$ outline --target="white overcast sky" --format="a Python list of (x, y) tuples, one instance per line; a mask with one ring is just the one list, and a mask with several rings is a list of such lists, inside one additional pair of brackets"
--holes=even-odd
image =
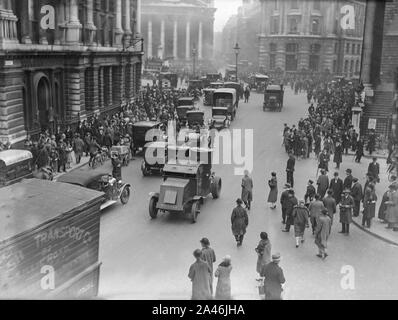
[(215, 19), (214, 30), (215, 32), (222, 31), (223, 28), (225, 24), (230, 16), (236, 14), (237, 12), (238, 7), (242, 5), (242, 0), (215, 0), (215, 6), (217, 10), (215, 14)]

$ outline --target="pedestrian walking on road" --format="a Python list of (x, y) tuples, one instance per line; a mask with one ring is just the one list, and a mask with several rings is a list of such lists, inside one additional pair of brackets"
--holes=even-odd
[(80, 134), (78, 133), (75, 134), (75, 138), (73, 141), (73, 150), (75, 154), (76, 164), (79, 164), (84, 151), (85, 145), (84, 141), (80, 138)]
[(362, 226), (365, 227), (370, 228), (371, 226), (371, 221), (375, 216), (375, 215), (377, 196), (375, 192), (375, 184), (371, 182), (372, 183), (369, 183), (364, 192), (364, 196), (363, 205), (364, 208), (363, 213)]
[(383, 195), (381, 203), (379, 207), (378, 213), (378, 217), (379, 221), (383, 223), (387, 223), (386, 218), (387, 209), (387, 205), (386, 202), (389, 201), (389, 196), (392, 191), (392, 183), (388, 188), (388, 189)]
[(343, 147), (339, 141), (336, 144), (334, 152), (333, 162), (337, 163), (336, 164), (336, 169), (339, 169), (342, 161)]
[(280, 200), (282, 213), (282, 223), (285, 224), (286, 222), (286, 209), (288, 206), (289, 197), (289, 193), (291, 188), (290, 184), (286, 183), (284, 187), (286, 189), (282, 192)]
[(329, 186), (329, 179), (326, 173), (325, 169), (321, 169), (321, 174), (318, 178), (317, 183), (317, 192), (320, 196), (321, 200), (324, 197)]
[(380, 182), (379, 174), (380, 172), (380, 166), (378, 162), (377, 161), (377, 157), (373, 157), (372, 161), (368, 166), (368, 174), (371, 175), (371, 176), (375, 182)]
[(353, 214), (354, 217), (358, 217), (359, 215), (360, 209), (360, 205), (361, 201), (363, 198), (363, 194), (362, 187), (357, 178), (353, 178), (353, 184), (351, 190), (351, 195), (354, 201), (354, 205)]
[(244, 95), (245, 101), (243, 102), (248, 103), (249, 101), (250, 94), (250, 90), (249, 86), (246, 86), (244, 93)]
[(251, 203), (253, 198), (252, 194), (253, 186), (253, 181), (249, 174), (248, 170), (245, 170), (244, 173), (244, 177), (242, 178), (241, 187), (242, 187), (241, 198), (243, 201), (247, 209), (250, 210), (251, 206)]
[(390, 185), (391, 192), (389, 194), (389, 198), (387, 202), (386, 200), (387, 209), (386, 213), (386, 217), (385, 217), (388, 224), (386, 228), (391, 229), (395, 230), (393, 231), (398, 231), (398, 191), (397, 193), (398, 185), (394, 183)]
[(342, 230), (338, 233), (342, 233), (348, 236), (349, 232), (349, 228), (350, 224), (352, 221), (352, 210), (354, 206), (354, 200), (351, 196), (350, 194), (351, 190), (347, 188), (348, 189), (344, 189), (343, 194), (344, 194), (340, 203), (340, 222), (342, 225)]
[(343, 191), (343, 183), (342, 179), (339, 178), (339, 173), (337, 172), (334, 173), (334, 178), (330, 181), (329, 190), (330, 188), (333, 192), (332, 197), (336, 200), (336, 204), (339, 204), (340, 202)]
[(337, 204), (336, 206), (336, 201), (333, 197), (333, 190), (329, 189), (327, 191), (327, 195), (323, 200), (324, 207), (328, 210), (328, 214), (331, 219), (331, 225), (333, 224), (334, 216), (335, 212), (336, 214), (336, 210)]
[(364, 150), (363, 149), (364, 147), (363, 138), (360, 138), (356, 145), (356, 153), (355, 162), (360, 163), (361, 159), (364, 154)]
[(321, 198), (319, 194), (316, 194), (315, 196), (315, 200), (311, 203), (310, 204), (308, 209), (309, 209), (311, 225), (312, 227), (312, 234), (314, 234), (316, 228), (317, 222), (322, 210), (325, 208), (322, 201), (321, 202)]
[(313, 200), (315, 196), (316, 192), (315, 188), (313, 185), (313, 180), (310, 179), (308, 182), (305, 195), (304, 198), (305, 203), (308, 208), (309, 205)]
[(200, 241), (202, 248), (202, 254), (201, 259), (206, 262), (209, 266), (211, 271), (210, 284), (211, 294), (213, 294), (213, 263), (216, 262), (216, 256), (214, 251), (210, 246), (210, 241), (206, 238), (202, 238)]
[(257, 247), (255, 248), (255, 252), (256, 250), (258, 256), (257, 261), (256, 268), (257, 274), (258, 272), (261, 277), (261, 271), (264, 266), (268, 264), (271, 260), (271, 244), (269, 239), (268, 238), (268, 234), (265, 232), (261, 232), (260, 235), (260, 240)]
[(315, 233), (315, 243), (318, 247), (319, 253), (316, 255), (324, 260), (328, 255), (327, 252), (327, 242), (330, 234), (331, 226), (331, 220), (329, 216), (328, 215), (328, 211), (327, 209), (323, 209), (321, 213), (321, 215), (318, 220), (317, 227)]
[(300, 243), (304, 243), (304, 236), (305, 228), (309, 227), (308, 219), (309, 221), (309, 211), (307, 207), (305, 206), (305, 202), (304, 200), (300, 200), (298, 206), (295, 206), (294, 210), (293, 211), (294, 227), (296, 246), (296, 248), (298, 248)]
[(287, 165), (286, 169), (287, 175), (287, 184), (288, 182), (293, 189), (294, 186), (294, 178), (293, 176), (295, 168), (295, 159), (292, 153), (289, 154), (289, 158), (287, 161)]
[(261, 276), (264, 277), (265, 297), (266, 300), (282, 300), (282, 290), (283, 292), (282, 286), (286, 281), (282, 270), (279, 265), (281, 258), (280, 253), (276, 253), (272, 255), (272, 261), (264, 267), (261, 273)]
[(237, 199), (236, 204), (237, 202), (237, 206), (233, 209), (231, 217), (232, 231), (233, 234), (237, 243), (237, 246), (241, 246), (243, 241), (244, 236), (246, 232), (246, 229), (248, 225), (248, 216), (247, 212), (242, 206), (243, 201), (241, 199)]
[(328, 149), (323, 149), (322, 153), (319, 156), (319, 160), (318, 169), (323, 169), (327, 172), (329, 171), (328, 168), (328, 164), (330, 160), (330, 155), (327, 150)]
[(344, 179), (343, 186), (344, 189), (350, 189), (351, 191), (353, 181), (352, 170), (350, 169), (346, 169), (346, 178)]
[(270, 189), (267, 201), (270, 205), (270, 208), (275, 209), (278, 195), (277, 179), (275, 171), (271, 173), (271, 178), (268, 182)]
[(226, 255), (218, 266), (215, 272), (215, 277), (218, 278), (216, 289), (215, 299), (220, 300), (230, 300), (231, 298), (231, 285), (230, 276), (232, 269), (231, 261), (231, 257), (228, 255)]
[(211, 290), (210, 287), (210, 283), (211, 271), (209, 266), (206, 262), (201, 259), (202, 253), (201, 249), (196, 249), (193, 253), (196, 260), (190, 267), (188, 276), (192, 282), (192, 300), (208, 300), (212, 298)]
[(287, 201), (286, 214), (286, 222), (285, 229), (281, 231), (285, 232), (289, 232), (290, 230), (291, 225), (294, 225), (293, 211), (295, 206), (297, 206), (298, 202), (297, 198), (295, 196), (294, 190), (290, 190), (289, 193), (289, 197)]

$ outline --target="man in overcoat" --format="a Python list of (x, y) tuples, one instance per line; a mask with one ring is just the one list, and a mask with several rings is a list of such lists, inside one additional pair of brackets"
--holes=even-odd
[(379, 176), (380, 170), (380, 166), (378, 162), (377, 161), (377, 157), (373, 157), (372, 161), (368, 166), (368, 174), (370, 174), (373, 178), (375, 182), (379, 182), (380, 181)]
[(237, 202), (237, 206), (233, 209), (231, 217), (232, 231), (233, 234), (237, 243), (237, 246), (241, 246), (243, 241), (244, 236), (246, 232), (246, 229), (248, 225), (248, 215), (246, 211), (242, 206), (243, 201), (241, 199), (237, 199), (236, 204)]
[(265, 300), (282, 300), (281, 294), (283, 290), (281, 285), (285, 283), (285, 278), (282, 270), (279, 266), (279, 264), (281, 257), (279, 253), (272, 254), (272, 262), (271, 262), (264, 266), (261, 272), (261, 276), (264, 277), (265, 295)]
[(294, 178), (293, 176), (295, 168), (295, 160), (294, 155), (290, 153), (289, 155), (289, 159), (287, 161), (286, 174), (287, 172), (287, 184), (288, 182), (293, 189), (294, 186)]
[(309, 211), (307, 207), (305, 206), (305, 202), (304, 200), (300, 200), (298, 206), (295, 206), (293, 211), (294, 227), (295, 236), (296, 244), (296, 248), (298, 248), (300, 243), (304, 243), (304, 234), (305, 228), (309, 227), (308, 219), (309, 221)]
[(318, 247), (319, 253), (316, 255), (324, 260), (327, 256), (327, 241), (329, 237), (331, 228), (331, 220), (329, 216), (328, 215), (328, 211), (327, 209), (323, 209), (319, 218), (315, 232), (315, 243)]
[(346, 188), (351, 190), (352, 185), (353, 181), (352, 170), (350, 169), (346, 169), (346, 178), (344, 180), (343, 184), (343, 188), (346, 189)]
[(312, 202), (315, 196), (316, 192), (315, 187), (313, 185), (313, 180), (310, 179), (308, 182), (306, 192), (304, 198), (304, 200), (307, 206)]
[(215, 252), (210, 246), (210, 241), (206, 238), (202, 238), (200, 241), (202, 248), (201, 254), (202, 252), (201, 259), (204, 261), (208, 264), (211, 272), (210, 275), (210, 288), (212, 295), (213, 293), (213, 263), (216, 262), (216, 257)]
[(355, 217), (359, 216), (360, 206), (360, 204), (363, 198), (363, 192), (362, 187), (357, 178), (353, 178), (353, 184), (351, 190), (351, 195), (354, 201), (353, 217), (354, 216)]
[(321, 199), (324, 197), (329, 186), (329, 179), (327, 175), (326, 176), (326, 171), (323, 169), (321, 169), (321, 174), (318, 178), (317, 183), (318, 187), (317, 189), (317, 193), (320, 195)]
[(289, 191), (291, 187), (290, 184), (285, 184), (285, 189), (281, 194), (280, 200), (282, 213), (282, 223), (285, 224), (286, 222), (286, 209), (288, 206), (289, 195)]
[(338, 171), (334, 173), (334, 178), (330, 181), (329, 190), (330, 188), (333, 192), (332, 197), (336, 200), (336, 204), (338, 204), (340, 202), (343, 191), (343, 182), (339, 177)]
[(287, 206), (286, 207), (286, 222), (285, 229), (281, 231), (285, 232), (289, 232), (290, 230), (290, 226), (295, 224), (294, 223), (293, 212), (295, 206), (297, 206), (298, 202), (298, 201), (293, 190), (290, 190), (289, 193), (289, 197), (287, 201), (286, 202)]
[(319, 216), (320, 216), (322, 210), (325, 208), (323, 203), (321, 199), (319, 194), (317, 194), (315, 195), (315, 199), (309, 206), (310, 218), (312, 229), (312, 234), (314, 234), (317, 224)]
[(354, 206), (354, 200), (350, 194), (351, 190), (347, 188), (343, 190), (343, 196), (340, 203), (340, 222), (342, 225), (342, 230), (338, 233), (342, 233), (348, 235), (349, 233), (349, 226), (352, 221), (352, 210)]
[(333, 197), (333, 192), (330, 188), (329, 190), (328, 188), (327, 195), (323, 200), (323, 203), (325, 207), (328, 211), (328, 214), (331, 219), (331, 226), (333, 223), (333, 219), (334, 215), (336, 212), (336, 202), (334, 198)]
[(242, 179), (241, 186), (242, 188), (241, 197), (247, 209), (250, 210), (251, 204), (251, 202), (253, 198), (252, 192), (253, 188), (253, 181), (249, 174), (248, 170), (245, 170), (244, 172), (244, 176)]
[(193, 253), (196, 260), (190, 267), (188, 276), (192, 282), (192, 300), (208, 300), (212, 298), (210, 283), (211, 271), (209, 265), (204, 261), (201, 258), (202, 253), (200, 249), (196, 249)]

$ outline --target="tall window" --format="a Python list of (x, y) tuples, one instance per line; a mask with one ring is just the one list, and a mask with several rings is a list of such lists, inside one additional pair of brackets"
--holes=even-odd
[(344, 65), (344, 73), (347, 73), (348, 71), (348, 62), (349, 64), (348, 60), (345, 60)]
[(337, 54), (338, 54), (338, 46), (339, 48), (338, 43), (335, 43), (334, 46), (334, 53)]
[(350, 65), (350, 76), (352, 76), (354, 71), (354, 60), (351, 60)]
[(346, 53), (348, 54), (350, 50), (350, 43), (347, 43), (346, 46)]
[(271, 20), (271, 34), (278, 34), (279, 32), (279, 17), (272, 17)]
[(291, 4), (290, 8), (293, 9), (298, 9), (298, 0), (291, 0), (291, 1), (290, 5)]
[(333, 60), (333, 70), (332, 68), (334, 74), (335, 72), (336, 74), (337, 68), (337, 61), (335, 60)]
[(320, 0), (314, 0), (313, 7), (314, 10), (320, 10), (320, 6), (321, 6), (320, 4)]
[(313, 44), (311, 45), (310, 46), (309, 67), (310, 70), (314, 71), (318, 71), (319, 69), (320, 56), (321, 46), (318, 44)]
[(274, 10), (278, 10), (278, 0), (274, 0)]
[(356, 60), (355, 71), (357, 74), (360, 70), (359, 65), (359, 60)]
[(298, 18), (290, 18), (289, 21), (289, 33), (292, 34), (297, 34), (298, 32)]
[(298, 44), (296, 43), (288, 43), (286, 46), (286, 50), (285, 67), (286, 71), (297, 71), (297, 67), (298, 63), (297, 58), (298, 48)]
[(356, 49), (356, 45), (354, 44), (352, 44), (351, 54), (354, 55), (356, 50), (354, 49)]
[(270, 70), (274, 70), (276, 66), (276, 55), (277, 47), (275, 43), (270, 43)]
[(313, 18), (312, 21), (312, 26), (311, 24), (312, 30), (312, 34), (320, 34), (320, 20), (317, 18)]
[(357, 53), (358, 55), (361, 54), (361, 46), (359, 43), (357, 46)]

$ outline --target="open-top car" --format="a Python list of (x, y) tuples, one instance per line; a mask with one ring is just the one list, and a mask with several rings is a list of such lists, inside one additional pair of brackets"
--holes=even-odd
[(231, 123), (231, 116), (228, 111), (228, 108), (222, 107), (213, 107), (212, 110), (212, 117), (209, 122), (211, 128), (213, 128), (219, 130), (225, 128), (229, 128)]
[(94, 190), (104, 192), (106, 196), (105, 202), (101, 204), (101, 210), (109, 206), (114, 204), (119, 200), (124, 205), (128, 203), (130, 196), (130, 192), (131, 185), (117, 180), (106, 170), (100, 167), (100, 168), (89, 170), (82, 168), (71, 171), (57, 178), (56, 181), (60, 183), (66, 183), (80, 186)]
[(283, 85), (268, 85), (265, 90), (264, 95), (263, 112), (267, 109), (278, 111), (280, 112), (283, 106), (283, 104), (284, 90)]
[(147, 176), (151, 175), (155, 173), (162, 174), (165, 165), (167, 161), (167, 156), (168, 152), (167, 147), (167, 142), (161, 141), (154, 142), (148, 142), (144, 147), (144, 158), (141, 165), (141, 169), (143, 176)]
[(188, 148), (185, 152), (186, 157), (188, 152), (188, 159), (182, 159), (176, 158), (174, 162), (170, 162), (170, 152), (169, 155), (169, 161), (165, 166), (163, 170), (163, 182), (160, 187), (160, 192), (154, 192), (150, 193), (149, 214), (152, 219), (156, 218), (159, 212), (180, 213), (190, 213), (192, 223), (197, 221), (198, 214), (200, 213), (200, 208), (210, 193), (214, 199), (219, 198), (222, 185), (221, 178), (216, 176), (211, 170), (212, 166), (211, 160), (212, 156), (212, 150), (200, 148)]

